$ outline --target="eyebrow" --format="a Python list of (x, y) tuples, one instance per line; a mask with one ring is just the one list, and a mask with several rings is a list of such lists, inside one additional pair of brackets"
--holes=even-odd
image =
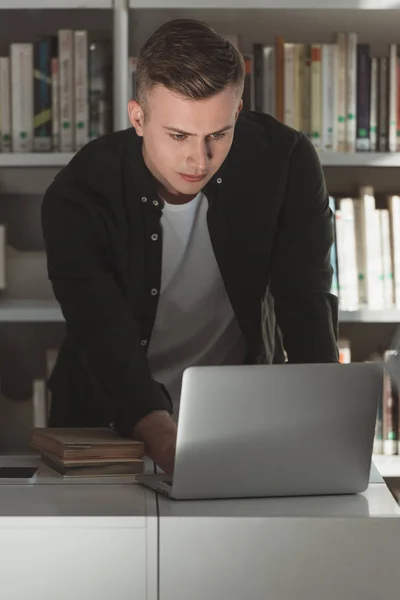
[[(164, 129), (168, 131), (188, 136), (192, 136), (196, 138), (197, 134), (186, 132), (178, 128), (171, 127), (165, 126)], [(225, 132), (233, 128), (233, 126), (232, 125), (228, 125), (223, 128), (217, 131), (211, 133), (206, 136), (207, 137), (210, 135), (220, 134)]]

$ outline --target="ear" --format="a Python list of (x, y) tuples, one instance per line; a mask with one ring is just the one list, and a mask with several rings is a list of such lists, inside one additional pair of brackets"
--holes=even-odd
[(130, 122), (135, 129), (137, 134), (140, 136), (143, 136), (143, 128), (144, 118), (143, 111), (137, 101), (132, 99), (128, 104), (128, 113)]
[(239, 104), (236, 114), (236, 121), (238, 118), (239, 114), (241, 111), (243, 107), (243, 100), (241, 99), (239, 103)]

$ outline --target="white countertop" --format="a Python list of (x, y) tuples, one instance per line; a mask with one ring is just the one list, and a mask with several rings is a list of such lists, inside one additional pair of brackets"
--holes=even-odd
[[(71, 518), (82, 519), (96, 527), (98, 519), (122, 526), (146, 527), (146, 516), (157, 516), (157, 502), (155, 493), (135, 482), (134, 477), (113, 478), (111, 483), (109, 478), (74, 479), (70, 480), (64, 479), (45, 466), (41, 465), (35, 482), (30, 484), (0, 484), (0, 522), (9, 517), (33, 517), (38, 525), (37, 517), (69, 517), (68, 522), (72, 525)], [(159, 513), (161, 517), (175, 516), (184, 517), (198, 516), (211, 517), (358, 517), (400, 517), (400, 509), (377, 470), (372, 464), (369, 488), (363, 494), (338, 496), (212, 500), (193, 500), (177, 501), (158, 495)], [(0, 465), (37, 465), (39, 459), (37, 455), (0, 456)], [(153, 463), (146, 461), (146, 471), (151, 471)]]
[[(40, 518), (55, 517), (54, 526), (79, 524), (84, 521), (86, 527), (98, 527), (100, 519), (103, 526), (131, 527), (140, 528), (145, 527), (149, 516), (157, 517), (155, 493), (135, 483), (133, 477), (113, 478), (113, 482), (108, 478), (63, 479), (44, 465), (40, 465), (37, 476), (33, 483), (0, 483), (0, 525), (13, 521), (8, 517), (23, 518), (25, 525), (29, 524), (29, 517), (33, 518), (30, 523), (40, 526)], [(19, 456), (0, 456), (0, 466), (37, 465), (39, 458), (34, 455), (23, 455)]]

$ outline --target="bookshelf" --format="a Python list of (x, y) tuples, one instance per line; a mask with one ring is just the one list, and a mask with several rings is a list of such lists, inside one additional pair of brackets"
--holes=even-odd
[(66, 165), (71, 160), (75, 153), (47, 152), (49, 153), (0, 153), (0, 168), (5, 167), (3, 168), (11, 167), (15, 168), (40, 167), (61, 167)]
[[(208, 22), (222, 32), (240, 35), (243, 53), (251, 52), (253, 42), (272, 43), (276, 35), (282, 34), (286, 41), (311, 43), (315, 42), (328, 43), (334, 40), (335, 32), (344, 30), (357, 32), (361, 43), (371, 42), (374, 55), (386, 54), (388, 42), (400, 43), (397, 14), (400, 16), (400, 0), (67, 0), (0, 0), (0, 36), (6, 41), (30, 41), (33, 33), (53, 34), (59, 27), (104, 31), (113, 40), (114, 92), (114, 130), (129, 126), (126, 109), (128, 57), (136, 55), (141, 45), (157, 26), (166, 20), (178, 17), (200, 18)], [(55, 347), (64, 324), (62, 313), (55, 302), (30, 299), (11, 299), (4, 297), (0, 302), (0, 323), (3, 335), (10, 335), (10, 355), (29, 356), (41, 345), (38, 355), (46, 348)], [(321, 152), (319, 157), (328, 177), (328, 189), (335, 193), (351, 193), (359, 183), (370, 184), (383, 193), (400, 193), (400, 172), (393, 167), (400, 167), (400, 152), (337, 153)], [(57, 171), (69, 162), (74, 153), (0, 153), (0, 196), (4, 195), (3, 204), (10, 201), (11, 194), (39, 196), (46, 188)], [(388, 331), (400, 322), (400, 310), (394, 309), (375, 311), (363, 307), (355, 311), (340, 311), (339, 316), (341, 334), (358, 340), (363, 352), (369, 352), (371, 338), (390, 337)], [(400, 456), (376, 456), (373, 460), (383, 476), (400, 476)], [(40, 357), (32, 356), (32, 366), (20, 363), (12, 373), (14, 377), (24, 377), (25, 368), (38, 376), (42, 375)], [(31, 228), (31, 223), (21, 213), (19, 227)], [(19, 331), (28, 339), (15, 341)]]
[[(321, 152), (319, 156), (323, 167), (354, 167), (375, 168), (400, 167), (400, 153), (389, 153), (381, 152), (374, 153), (370, 152), (360, 153)], [(48, 152), (50, 153), (0, 153), (0, 168), (5, 167), (21, 168), (32, 167), (61, 167), (67, 164), (72, 158), (75, 153)]]
[(353, 153), (337, 152), (321, 152), (320, 155), (321, 164), (325, 167), (360, 167), (375, 168), (400, 167), (400, 153), (396, 152), (391, 153), (387, 152), (357, 152)]
[(0, 302), (0, 323), (11, 322), (60, 322), (64, 321), (59, 305), (55, 301), (49, 300), (30, 300), (16, 299), (14, 300), (4, 300)]
[(42, 9), (50, 10), (54, 9), (73, 10), (102, 9), (111, 9), (113, 6), (113, 0), (68, 0), (67, 2), (64, 0), (0, 0), (0, 9), (11, 9), (16, 10), (25, 9), (44, 10)]
[[(58, 305), (55, 301), (48, 300), (22, 299), (8, 299), (0, 301), (0, 322), (63, 322), (64, 319)], [(367, 308), (363, 308), (353, 311), (339, 311), (339, 319), (341, 323), (400, 323), (400, 310), (396, 309), (376, 310), (370, 310)]]
[(380, 310), (372, 310), (362, 307), (360, 309), (352, 311), (339, 310), (339, 321), (343, 323), (400, 323), (400, 310), (395, 308)]
[(340, 9), (344, 10), (348, 9), (367, 10), (387, 10), (399, 8), (400, 6), (397, 0), (286, 0), (201, 0), (169, 0), (166, 2), (163, 0), (129, 0), (129, 4), (130, 8), (139, 9), (151, 9), (160, 8), (164, 9), (168, 8), (173, 9), (201, 8), (208, 9), (236, 9), (243, 8), (250, 9), (254, 8), (261, 9), (328, 9)]

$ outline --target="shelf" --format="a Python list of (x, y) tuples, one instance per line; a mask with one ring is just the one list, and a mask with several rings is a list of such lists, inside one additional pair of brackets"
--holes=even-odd
[(395, 308), (379, 310), (371, 310), (367, 308), (360, 308), (359, 310), (349, 311), (339, 310), (339, 321), (343, 323), (344, 322), (352, 323), (356, 322), (375, 323), (400, 323), (400, 310)]
[(253, 9), (316, 9), (320, 10), (327, 9), (331, 9), (390, 10), (400, 9), (400, 2), (397, 0), (201, 0), (129, 0), (129, 4), (130, 8), (141, 8), (152, 9), (156, 8), (169, 9), (175, 8), (186, 9), (215, 9), (236, 9), (240, 8)]
[(21, 168), (32, 167), (61, 167), (66, 165), (71, 160), (74, 155), (73, 153), (52, 153), (0, 153), (0, 167), (17, 167)]
[(393, 153), (379, 152), (376, 153), (372, 152), (345, 153), (333, 152), (320, 152), (319, 155), (322, 166), (337, 167), (400, 167), (400, 152)]
[(0, 0), (0, 9), (62, 9), (66, 10), (77, 9), (111, 9), (113, 6), (113, 0), (68, 0), (68, 3), (64, 0)]
[[(321, 152), (319, 155), (322, 166), (333, 167), (400, 167), (400, 153), (335, 153)], [(74, 155), (73, 153), (50, 153), (0, 153), (0, 167), (58, 167), (66, 165)]]
[(53, 301), (39, 300), (5, 300), (0, 302), (0, 322), (63, 322), (64, 319), (58, 304)]
[(400, 455), (387, 456), (383, 455), (373, 454), (372, 461), (382, 477), (400, 477)]

